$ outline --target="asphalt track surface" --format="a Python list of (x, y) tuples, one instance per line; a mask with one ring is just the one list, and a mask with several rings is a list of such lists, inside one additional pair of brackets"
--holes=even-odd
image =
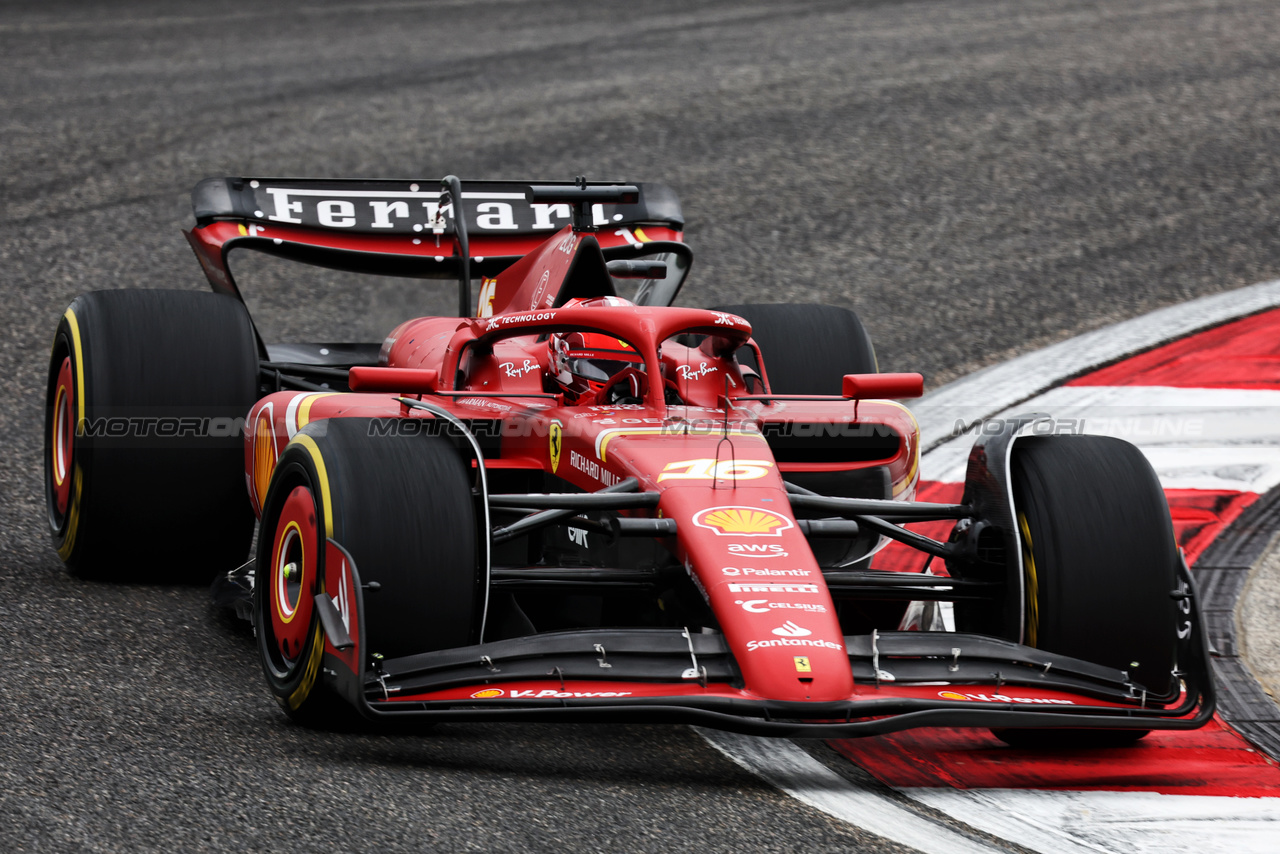
[[(290, 726), (265, 693), (249, 636), (212, 615), (198, 587), (100, 585), (67, 577), (46, 539), (40, 490), (41, 391), (50, 336), (66, 303), (86, 289), (204, 286), (182, 235), (190, 186), (207, 175), (608, 178), (667, 181), (680, 193), (698, 260), (682, 302), (815, 301), (856, 307), (876, 339), (883, 370), (922, 370), (933, 387), (984, 365), (1165, 305), (1277, 276), (1280, 118), (1280, 9), (1273, 2), (1081, 2), (649, 3), (415, 2), (278, 4), (127, 2), (0, 4), (0, 388), (0, 639), (0, 848), (7, 850), (215, 850), (902, 851), (787, 798), (741, 771), (683, 727), (449, 725), (424, 736), (332, 735)], [(377, 310), (446, 311), (452, 297), (407, 295), (388, 286), (341, 292), (328, 274), (293, 279), (266, 264), (258, 305), (265, 325), (286, 335), (314, 335), (336, 316), (357, 332)]]

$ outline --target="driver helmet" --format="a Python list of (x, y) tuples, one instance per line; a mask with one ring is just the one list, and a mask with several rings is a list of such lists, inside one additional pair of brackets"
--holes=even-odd
[[(550, 334), (548, 342), (550, 363), (554, 380), (565, 392), (568, 401), (575, 403), (608, 387), (615, 376), (629, 368), (644, 371), (645, 366), (641, 354), (625, 341), (604, 333), (592, 332), (570, 332)], [(632, 302), (619, 297), (605, 296), (569, 300), (564, 307), (591, 307), (634, 306)]]

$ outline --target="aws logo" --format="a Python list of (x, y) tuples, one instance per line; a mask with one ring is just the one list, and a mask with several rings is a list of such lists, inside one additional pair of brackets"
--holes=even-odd
[(740, 555), (783, 558), (790, 555), (781, 545), (775, 544), (743, 543), (734, 543), (727, 546), (731, 554)]

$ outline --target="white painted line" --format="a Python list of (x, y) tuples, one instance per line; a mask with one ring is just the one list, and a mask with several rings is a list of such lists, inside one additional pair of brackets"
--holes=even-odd
[(911, 407), (922, 430), (922, 447), (927, 450), (953, 436), (956, 420), (984, 418), (1019, 404), (1065, 380), (1102, 365), (1205, 328), (1280, 305), (1280, 279), (1193, 300), (1079, 336), (995, 366), (985, 368), (927, 394)]
[(976, 841), (904, 807), (896, 801), (848, 782), (789, 741), (734, 734), (695, 727), (695, 731), (725, 756), (798, 800), (837, 818), (895, 842), (915, 848), (926, 854), (996, 854), (1000, 849)]
[(1280, 483), (1280, 448), (1274, 446), (1267, 448), (1141, 448), (1165, 489), (1223, 490), (1263, 494)]
[[(1252, 446), (1210, 448), (1184, 447), (1144, 447), (1139, 445), (1166, 490), (1181, 489), (1220, 490), (1263, 493), (1280, 484), (1280, 448), (1274, 446), (1263, 448)], [(953, 447), (950, 443), (930, 454), (922, 464), (923, 479), (949, 483), (964, 483), (969, 446)]]
[(1229, 851), (1233, 854), (1273, 854), (1280, 849), (1280, 799), (1171, 795), (1147, 792), (1005, 790), (962, 790), (948, 789), (904, 789), (907, 795), (972, 826), (1045, 854), (1068, 852), (1120, 852), (1127, 854), (1199, 854), (1206, 851)]
[(1278, 436), (1277, 426), (1280, 422), (1280, 391), (1212, 388), (1189, 388), (1146, 386), (1062, 386), (1040, 395), (1017, 407), (1019, 411), (1043, 411), (1058, 419), (1074, 419), (1084, 432), (1121, 438), (1146, 449), (1156, 447), (1233, 447), (1242, 445), (1275, 446)]
[[(992, 416), (994, 421), (1027, 412), (1045, 412), (1058, 421), (1058, 426), (1073, 432), (1115, 436), (1137, 445), (1151, 462), (1166, 489), (1215, 489), (1263, 493), (1280, 482), (1280, 391), (1264, 390), (1127, 386), (1061, 386)], [(975, 432), (950, 440), (926, 454), (922, 460), (922, 478), (945, 482), (962, 482)]]

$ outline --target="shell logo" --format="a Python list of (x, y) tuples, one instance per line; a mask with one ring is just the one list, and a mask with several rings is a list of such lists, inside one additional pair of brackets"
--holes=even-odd
[(781, 532), (793, 527), (793, 523), (784, 517), (756, 508), (740, 506), (726, 506), (707, 509), (693, 516), (693, 522), (696, 526), (708, 529), (720, 536), (769, 536), (774, 537), (781, 536)]
[(960, 701), (965, 701), (969, 700), (969, 697), (960, 693), (949, 691), (943, 691), (938, 694), (939, 698)]
[(473, 699), (487, 699), (501, 697), (506, 693), (501, 689), (492, 688), (478, 691), (469, 696)]
[(254, 429), (253, 446), (253, 485), (259, 508), (265, 499), (277, 459), (277, 454), (272, 419), (272, 407), (269, 405), (260, 412)]

